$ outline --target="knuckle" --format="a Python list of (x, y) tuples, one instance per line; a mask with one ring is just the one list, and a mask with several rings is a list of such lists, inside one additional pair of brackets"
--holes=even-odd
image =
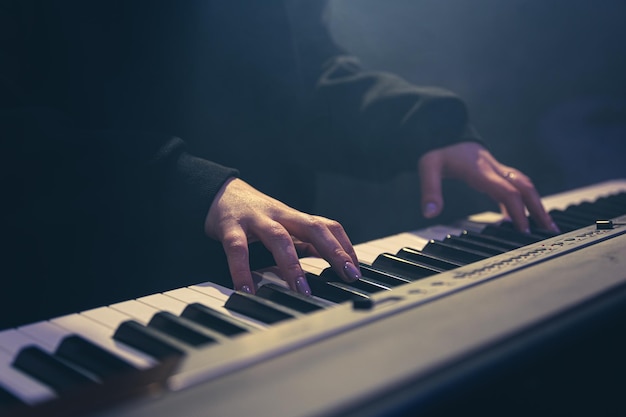
[(332, 253), (335, 258), (342, 260), (347, 259), (349, 258), (347, 254), (344, 249), (340, 247), (335, 247), (337, 248), (334, 248)]
[(244, 256), (247, 252), (247, 243), (245, 237), (237, 235), (238, 236), (225, 236), (222, 242), (225, 251), (231, 256)]
[(331, 219), (327, 220), (327, 226), (336, 236), (336, 234), (344, 232), (343, 226), (337, 221), (335, 220), (329, 220)]
[(321, 232), (325, 230), (329, 227), (327, 222), (331, 221), (330, 220), (322, 218), (322, 217), (311, 215), (309, 215), (307, 220), (306, 221), (307, 227), (314, 231), (315, 232)]
[(287, 231), (280, 223), (275, 222), (270, 224), (267, 228), (265, 232), (268, 239), (272, 241), (279, 242), (287, 240), (291, 242), (291, 239), (289, 234)]

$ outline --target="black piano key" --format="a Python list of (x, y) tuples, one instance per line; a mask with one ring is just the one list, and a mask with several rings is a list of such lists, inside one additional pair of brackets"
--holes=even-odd
[(299, 312), (288, 308), (281, 305), (254, 295), (238, 291), (231, 294), (225, 304), (225, 308), (262, 322), (267, 324), (271, 324), (286, 320), (292, 319), (301, 315)]
[(567, 224), (572, 227), (581, 228), (591, 225), (594, 221), (591, 217), (587, 218), (584, 218), (580, 216), (569, 214), (565, 212), (553, 210), (549, 212), (550, 215), (555, 222), (561, 222)]
[(604, 204), (597, 207), (601, 210), (599, 210), (596, 216), (595, 215), (593, 221), (600, 219), (608, 219), (620, 216), (626, 214), (626, 207), (619, 207), (612, 204)]
[(556, 221), (554, 222), (562, 233), (565, 233), (573, 231), (580, 229), (580, 227), (578, 227), (569, 223), (561, 221)]
[(595, 220), (606, 219), (610, 219), (624, 214), (624, 207), (617, 207), (610, 204), (604, 204), (602, 207), (596, 204), (590, 205), (592, 203), (584, 203), (578, 206), (571, 206), (564, 210), (567, 215), (576, 216), (583, 218), (589, 222), (589, 224), (594, 224)]
[(81, 387), (95, 386), (97, 382), (81, 372), (67, 364), (58, 357), (43, 350), (36, 346), (29, 346), (22, 349), (13, 361), (12, 366), (27, 374), (33, 378), (52, 388), (56, 392), (61, 393)]
[[(332, 281), (326, 281), (327, 286), (336, 288), (344, 292), (348, 296), (350, 300), (354, 301), (354, 299), (365, 298), (369, 298), (372, 292), (377, 292), (379, 287), (373, 287), (367, 282), (362, 282), (360, 279), (349, 283), (339, 279)], [(326, 278), (318, 277), (317, 276), (311, 280), (315, 282), (320, 281), (325, 281)]]
[(448, 243), (444, 243), (439, 241), (432, 240), (421, 250), (425, 253), (432, 254), (461, 263), (467, 264), (485, 259), (489, 257), (489, 254), (458, 247)]
[(572, 215), (577, 215), (586, 219), (593, 222), (596, 219), (604, 217), (616, 213), (611, 209), (599, 207), (594, 203), (585, 202), (581, 203), (582, 204), (567, 207), (563, 212)]
[(556, 236), (563, 232), (564, 231), (556, 232), (552, 230), (547, 230), (541, 227), (539, 227), (534, 219), (529, 217), (528, 219), (529, 221), (529, 227), (532, 235), (533, 234), (534, 235), (543, 237), (545, 239), (551, 238)]
[[(558, 227), (562, 234), (563, 233), (569, 232), (571, 231), (580, 229), (581, 227), (579, 224), (570, 222), (562, 217), (563, 216), (558, 216), (553, 216), (553, 220), (554, 222)], [(549, 214), (552, 216), (554, 213), (554, 211), (550, 211)]]
[[(626, 213), (626, 200), (619, 202), (619, 195), (612, 195), (614, 196), (601, 197), (597, 199), (593, 202), (593, 205), (604, 211), (613, 213), (617, 212)], [(574, 208), (575, 206), (569, 206)]]
[(440, 269), (443, 271), (457, 268), (463, 265), (463, 264), (442, 258), (429, 254), (424, 253), (418, 250), (410, 248), (401, 248), (395, 255), (401, 258), (409, 260), (420, 265), (428, 266)]
[(193, 303), (188, 305), (181, 314), (181, 316), (198, 324), (229, 337), (247, 333), (255, 329), (242, 321), (219, 312), (199, 303)]
[(380, 283), (385, 286), (392, 288), (401, 285), (412, 282), (412, 280), (384, 271), (373, 266), (368, 265), (364, 264), (360, 264), (360, 268), (363, 278), (367, 278), (371, 281)]
[(199, 347), (211, 344), (217, 342), (217, 338), (195, 329), (187, 323), (186, 324), (185, 319), (179, 317), (169, 312), (159, 312), (153, 316), (148, 325), (149, 328), (156, 329), (174, 338), (175, 339), (194, 347)]
[(6, 388), (0, 385), (0, 413), (14, 409), (19, 406), (23, 406), (26, 405), (22, 401)]
[(481, 232), (481, 234), (492, 236), (505, 239), (514, 242), (518, 243), (522, 246), (528, 245), (543, 240), (543, 238), (534, 235), (526, 234), (505, 226), (503, 227), (499, 225), (486, 225)]
[(622, 207), (626, 207), (626, 191), (621, 191), (619, 192), (603, 198), (621, 202)]
[(167, 358), (181, 356), (185, 355), (185, 349), (178, 343), (157, 330), (147, 327), (133, 320), (129, 320), (124, 322), (118, 327), (113, 336), (115, 340), (122, 342), (147, 354), (159, 360), (163, 360)]
[[(504, 230), (508, 230), (521, 235), (525, 237), (529, 237), (535, 241), (535, 242), (540, 241), (546, 238), (546, 234), (550, 236), (548, 237), (552, 237), (552, 233), (544, 230), (540, 231), (540, 233), (536, 235), (531, 232), (529, 233), (523, 233), (519, 231), (514, 224), (510, 221), (504, 221), (496, 225), (490, 225), (493, 227), (499, 228)], [(531, 219), (527, 218), (530, 224)]]
[(355, 281), (349, 283), (341, 281), (334, 281), (335, 283), (339, 283), (344, 288), (348, 288), (363, 292), (369, 294), (374, 294), (382, 291), (386, 291), (390, 289), (390, 287), (384, 285), (384, 284), (371, 280), (365, 277)]
[(417, 280), (445, 271), (443, 269), (422, 265), (416, 263), (389, 253), (382, 253), (376, 258), (372, 265), (380, 269), (396, 274), (400, 275), (411, 280)]
[(474, 242), (461, 238), (457, 236), (448, 235), (443, 241), (445, 243), (451, 243), (452, 245), (467, 249), (484, 253), (494, 256), (506, 252), (501, 249), (482, 242)]
[(314, 298), (293, 291), (287, 288), (274, 284), (265, 284), (256, 291), (256, 296), (267, 299), (302, 313), (308, 313), (321, 310), (325, 308), (324, 304)]
[[(388, 290), (392, 287), (374, 279), (363, 276), (360, 279), (352, 282), (346, 283), (348, 287), (371, 294)], [(327, 281), (336, 282), (344, 282), (336, 273), (332, 268), (327, 268), (320, 273), (320, 278)]]
[[(535, 222), (531, 217), (528, 217), (529, 224), (529, 228), (531, 233), (531, 236), (535, 236), (536, 238), (541, 240), (550, 238), (556, 236), (558, 233), (538, 227)], [(498, 226), (507, 229), (512, 230), (518, 232), (512, 222), (503, 222)]]
[(368, 299), (369, 295), (368, 294), (358, 290), (344, 287), (337, 282), (333, 282), (327, 281), (313, 274), (307, 273), (306, 277), (313, 294), (314, 295), (332, 302), (340, 303), (357, 299)]
[(516, 249), (522, 246), (522, 244), (493, 236), (485, 235), (472, 231), (465, 230), (461, 233), (460, 237), (468, 240), (487, 243), (494, 246), (501, 248), (503, 250), (508, 251)]
[(138, 370), (133, 365), (85, 339), (77, 335), (72, 335), (64, 338), (55, 352), (57, 356), (82, 368), (103, 379), (128, 372)]
[(603, 209), (610, 210), (618, 216), (626, 214), (626, 192), (621, 192), (623, 193), (615, 194), (610, 196), (599, 198), (596, 202), (600, 204)]

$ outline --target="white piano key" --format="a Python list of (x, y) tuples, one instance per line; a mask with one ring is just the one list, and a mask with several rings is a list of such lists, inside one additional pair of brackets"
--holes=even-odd
[(10, 329), (8, 330), (0, 331), (0, 351), (2, 350), (7, 353), (13, 355), (17, 354), (17, 352), (25, 346), (32, 345), (41, 345), (37, 341), (27, 334), (19, 331), (15, 329)]
[[(486, 212), (477, 213), (469, 216), (466, 221), (460, 221), (468, 230), (477, 231), (479, 232), (486, 224), (492, 224), (497, 223), (505, 219), (502, 213), (498, 213), (490, 211), (484, 211)], [(472, 226), (472, 223), (476, 223), (479, 227)]]
[(26, 404), (33, 405), (56, 398), (56, 394), (52, 390), (52, 389), (11, 366), (13, 356), (4, 351), (0, 351), (0, 383)]
[(373, 241), (370, 246), (379, 247), (387, 252), (395, 253), (404, 247), (410, 247), (419, 250), (423, 248), (428, 242), (428, 240), (410, 233), (401, 233)]
[(373, 252), (379, 252), (377, 253), (388, 252), (394, 249), (392, 246), (397, 246), (395, 245), (390, 245), (389, 242), (384, 240), (385, 239), (376, 239), (360, 245), (364, 247)]
[[(410, 232), (406, 233), (413, 235), (422, 240), (422, 239), (426, 241), (433, 240), (440, 240), (444, 239), (448, 235), (459, 235), (463, 232), (464, 228), (462, 227), (455, 227), (451, 225), (436, 225), (428, 227), (428, 228)], [(419, 247), (414, 247), (414, 249), (422, 249), (423, 246)]]
[(589, 186), (583, 187), (552, 195), (542, 198), (542, 202), (546, 210), (550, 210), (557, 209), (561, 210), (566, 209), (569, 205), (579, 204), (583, 202), (591, 202), (595, 201), (599, 198), (608, 196), (622, 192), (626, 192), (626, 180), (622, 179), (618, 180), (613, 180)]
[(159, 311), (166, 311), (171, 313), (175, 315), (180, 315), (183, 311), (187, 305), (187, 304), (177, 299), (159, 293), (143, 297), (137, 299), (136, 301), (143, 303), (156, 309)]
[(304, 258), (300, 260), (301, 265), (305, 271), (313, 274), (318, 275), (322, 273), (322, 271), (330, 266), (328, 262), (322, 258), (308, 257), (309, 258)]
[[(264, 285), (269, 284), (273, 284), (278, 285), (285, 288), (289, 288), (287, 282), (280, 277), (280, 273), (277, 267), (273, 267), (258, 271), (253, 271), (253, 278), (258, 288)], [(305, 270), (307, 272), (311, 272)]]
[(240, 319), (242, 321), (251, 325), (256, 328), (263, 329), (269, 327), (265, 324), (260, 322), (233, 312), (231, 312), (223, 307), (223, 302), (200, 292), (192, 290), (191, 288), (181, 288), (165, 292), (164, 295), (177, 299), (187, 304), (198, 303), (231, 317)]
[(68, 334), (65, 330), (47, 321), (43, 321), (20, 327), (17, 330), (28, 335), (39, 342), (40, 346), (44, 347), (51, 352), (55, 351), (61, 341)]
[(355, 251), (360, 262), (366, 264), (371, 265), (379, 254), (382, 252), (376, 248), (370, 246), (364, 245), (358, 245), (355, 247)]
[(220, 307), (224, 306), (222, 301), (198, 291), (193, 290), (187, 287), (172, 290), (162, 293), (165, 295), (171, 297), (184, 303), (188, 305), (192, 303), (200, 303), (208, 307), (212, 307), (216, 306)]
[(116, 303), (109, 306), (111, 309), (116, 310), (145, 325), (150, 321), (155, 314), (159, 312), (159, 310), (147, 304), (140, 302), (136, 300), (129, 300), (122, 302)]
[(79, 313), (115, 331), (123, 321), (131, 320), (130, 316), (114, 309), (107, 307), (101, 307), (93, 309), (84, 311)]
[(193, 290), (198, 291), (205, 294), (222, 301), (222, 305), (234, 291), (233, 290), (211, 282), (205, 282), (203, 283), (194, 285), (187, 287)]
[(114, 331), (111, 329), (80, 314), (74, 314), (55, 318), (50, 321), (56, 325), (66, 330), (68, 334), (77, 334), (134, 365), (140, 369), (146, 369), (158, 363), (155, 359), (135, 349), (113, 339), (112, 338)]

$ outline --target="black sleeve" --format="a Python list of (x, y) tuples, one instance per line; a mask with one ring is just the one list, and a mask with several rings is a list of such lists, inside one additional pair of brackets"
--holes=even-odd
[[(26, 222), (40, 223), (39, 227), (46, 231), (49, 222), (79, 221), (84, 227), (94, 227), (111, 213), (127, 210), (130, 216), (152, 224), (153, 228), (175, 229), (180, 236), (200, 236), (203, 232), (204, 220), (213, 199), (227, 178), (237, 175), (237, 171), (193, 156), (186, 152), (184, 143), (181, 139), (158, 133), (135, 131), (92, 131), (75, 128), (71, 120), (51, 109), (17, 107), (0, 109), (0, 127), (3, 139), (5, 180), (12, 182), (6, 189), (12, 189), (5, 207), (15, 205), (15, 212)], [(46, 217), (37, 216), (36, 212), (47, 212)]]
[(303, 135), (309, 138), (308, 143), (312, 145), (305, 151), (319, 154), (316, 160), (319, 168), (354, 174), (373, 179), (386, 178), (404, 171), (415, 169), (418, 158), (428, 151), (463, 141), (482, 141), (470, 123), (465, 104), (458, 96), (442, 88), (416, 86), (396, 75), (386, 72), (365, 70), (356, 58), (337, 46), (331, 37), (327, 25), (324, 1), (309, 1), (295, 0), (289, 2), (304, 87), (302, 92), (304, 121)]
[[(214, 267), (220, 259), (220, 244), (207, 239), (204, 233), (204, 219), (217, 192), (228, 178), (238, 175), (238, 171), (189, 155), (183, 141), (159, 129), (134, 129), (107, 124), (105, 111), (118, 101), (116, 96), (106, 104), (100, 94), (84, 94), (83, 86), (106, 92), (111, 91), (107, 82), (116, 80), (117, 48), (113, 47), (105, 54), (102, 48), (92, 48), (93, 56), (82, 55), (76, 46), (92, 47), (97, 36), (81, 37), (77, 27), (58, 24), (75, 42), (71, 48), (60, 30), (47, 26), (59, 23), (52, 11), (74, 22), (61, 6), (87, 6), (87, 2), (54, 2), (19, 0), (0, 0), (0, 173), (2, 236), (0, 311), (0, 328), (39, 320), (189, 284), (196, 278), (179, 268), (196, 259), (189, 249), (205, 245), (197, 250), (218, 278), (225, 269)], [(129, 33), (118, 33), (116, 41), (123, 43)], [(81, 23), (95, 29), (96, 23), (86, 18)], [(115, 34), (102, 31), (102, 40)], [(113, 6), (110, 12), (114, 15), (119, 11)], [(90, 82), (81, 83), (74, 75)]]
[[(0, 5), (0, 35), (0, 51), (3, 63), (0, 73), (0, 118), (5, 155), (11, 155), (4, 167), (22, 187), (29, 199), (38, 194), (81, 201), (80, 205), (89, 205), (89, 198), (97, 199), (94, 189), (111, 194), (109, 200), (128, 208), (149, 207), (155, 214), (180, 228), (202, 234), (204, 218), (216, 193), (228, 177), (237, 175), (237, 171), (193, 156), (186, 152), (184, 141), (158, 129), (127, 128), (125, 124), (112, 122), (109, 109), (123, 106), (126, 99), (121, 88), (114, 90), (106, 86), (129, 75), (137, 66), (126, 65), (129, 52), (139, 48), (123, 50), (124, 44), (134, 42), (133, 25), (117, 15), (124, 3), (112, 2), (108, 5), (80, 6), (69, 1), (63, 5), (37, 1), (1, 0)], [(111, 14), (93, 22), (91, 15), (77, 15), (85, 10), (95, 16), (103, 10)], [(106, 90), (117, 91), (118, 96), (105, 99)]]

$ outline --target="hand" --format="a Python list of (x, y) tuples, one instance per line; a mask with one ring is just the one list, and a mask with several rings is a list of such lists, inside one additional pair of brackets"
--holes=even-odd
[(487, 194), (494, 200), (499, 203), (503, 214), (511, 219), (518, 230), (529, 233), (529, 224), (526, 214), (526, 210), (541, 228), (555, 232), (560, 231), (545, 210), (543, 206), (539, 195), (530, 179), (520, 171), (500, 163), (482, 145), (472, 142), (463, 142), (431, 151), (422, 156), (418, 163), (418, 167), (422, 189), (422, 209), (425, 217), (432, 218), (438, 215), (443, 207), (443, 198), (441, 188), (441, 182), (444, 177), (459, 179), (464, 181), (470, 186), (479, 191)]
[(296, 246), (308, 249), (309, 253), (317, 254), (326, 259), (337, 273), (347, 281), (353, 281), (361, 277), (357, 258), (351, 243), (343, 228), (338, 222), (321, 217), (302, 213), (260, 192), (242, 180), (232, 177), (224, 185), (211, 205), (205, 221), (205, 232), (207, 236), (221, 241), (227, 257), (229, 268), (235, 289), (247, 292), (254, 293), (254, 287), (249, 262), (248, 244), (259, 239), (272, 254), (282, 276), (292, 290), (309, 295), (311, 291), (299, 262)]

